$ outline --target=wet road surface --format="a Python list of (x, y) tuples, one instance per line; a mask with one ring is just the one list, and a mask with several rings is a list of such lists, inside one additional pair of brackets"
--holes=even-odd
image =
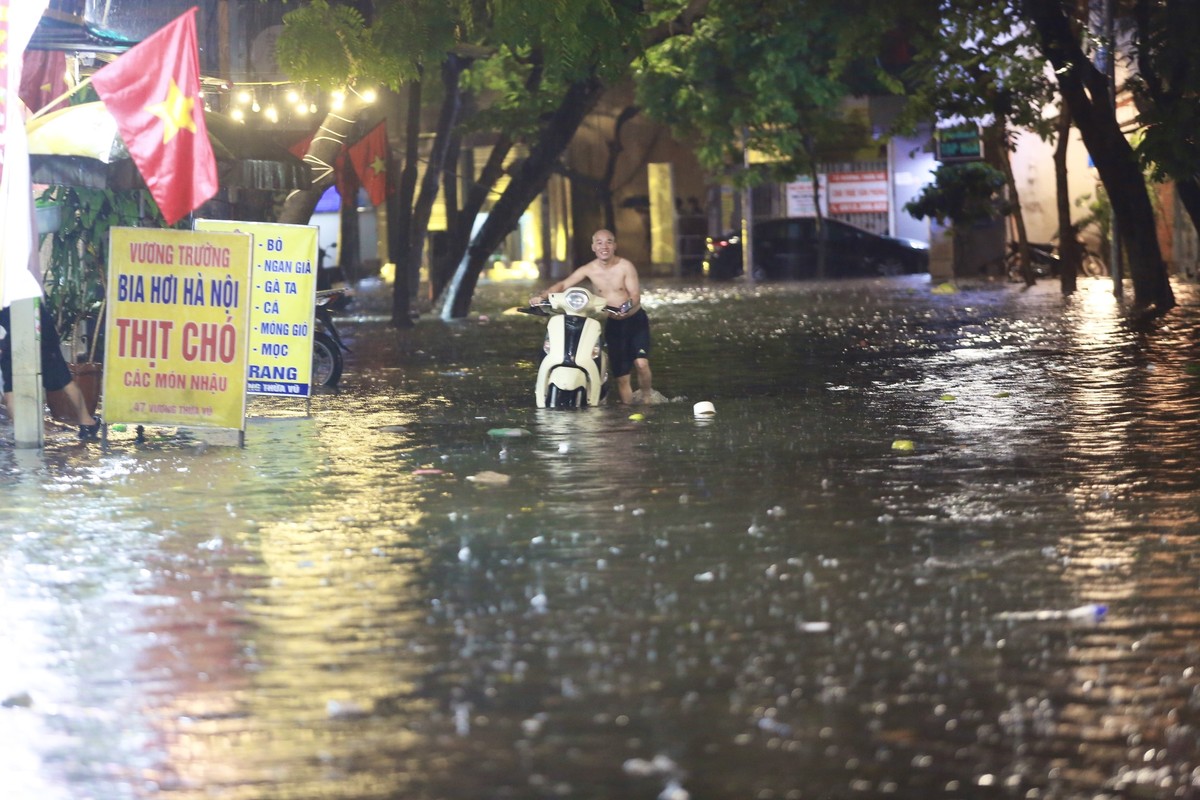
[[(0, 672), (0, 767), (6, 799), (357, 798), (976, 798), (1192, 797), (1200, 795), (1200, 584), (1200, 456), (1195, 445), (1200, 414), (1200, 294), (1178, 285), (1179, 309), (1152, 325), (1126, 322), (1103, 281), (1086, 281), (1074, 297), (997, 283), (939, 295), (923, 277), (766, 287), (650, 285), (655, 385), (672, 403), (561, 412), (535, 410), (531, 390), (541, 324), (503, 310), (528, 296), (529, 285), (483, 285), (470, 319), (396, 334), (387, 325), (386, 290), (366, 290), (339, 323), (352, 348), (340, 393), (319, 393), (307, 418), (285, 404), (255, 399), (244, 450), (215, 435), (153, 431), (146, 445), (115, 432), (107, 449), (53, 434), (43, 455), (0, 447), (0, 600), (5, 630)], [(698, 400), (712, 401), (715, 417), (692, 416)]]

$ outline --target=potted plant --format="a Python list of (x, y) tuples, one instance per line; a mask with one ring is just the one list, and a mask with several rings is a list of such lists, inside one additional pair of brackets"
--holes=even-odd
[(64, 353), (93, 413), (98, 397), (100, 364), (104, 354), (98, 345), (102, 329), (106, 287), (109, 231), (114, 226), (165, 225), (158, 208), (143, 190), (115, 190), (56, 185), (48, 188), (37, 200), (40, 205), (58, 207), (60, 218), (58, 229), (43, 235), (43, 281), (44, 299), (68, 353)]
[[(1006, 179), (1001, 171), (981, 161), (958, 164), (941, 164), (935, 172), (933, 181), (915, 198), (905, 204), (905, 210), (918, 219), (929, 217), (941, 224), (950, 222), (955, 275), (965, 274), (994, 259), (993, 250), (1003, 261), (1004, 243), (1003, 219), (1012, 211), (1012, 205), (1005, 197)], [(976, 264), (965, 264), (968, 255), (976, 256)]]

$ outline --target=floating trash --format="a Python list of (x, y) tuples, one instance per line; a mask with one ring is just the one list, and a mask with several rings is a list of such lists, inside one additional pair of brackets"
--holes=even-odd
[(1063, 619), (1088, 620), (1098, 620), (1105, 616), (1108, 610), (1105, 604), (1086, 604), (1070, 609), (1044, 609), (1031, 611), (1013, 612), (1003, 612), (996, 615), (996, 619), (1024, 621), (1039, 621)]
[(952, 394), (942, 394), (939, 399), (944, 402), (955, 402), (958, 398)]
[(915, 445), (912, 440), (902, 439), (894, 440), (891, 446), (893, 450), (900, 451), (911, 451), (915, 450)]
[(503, 485), (508, 484), (512, 478), (508, 475), (492, 471), (486, 470), (484, 471), (467, 477), (466, 480), (480, 484), (487, 485)]
[(532, 435), (529, 430), (522, 428), (494, 428), (488, 430), (488, 435), (493, 437), (504, 438), (517, 438)]
[(33, 704), (32, 696), (27, 691), (21, 691), (6, 698), (0, 703), (0, 707), (7, 708), (30, 708)]
[(715, 415), (716, 411), (713, 403), (709, 401), (702, 401), (696, 403), (693, 408), (693, 412), (695, 416), (708, 416)]
[(636, 413), (629, 415), (629, 419), (633, 421), (642, 421), (646, 418), (643, 414), (639, 413)]

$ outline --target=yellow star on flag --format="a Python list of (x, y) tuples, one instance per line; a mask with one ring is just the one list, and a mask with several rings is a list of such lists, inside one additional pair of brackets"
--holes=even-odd
[(161, 102), (146, 106), (145, 110), (151, 114), (162, 119), (164, 123), (163, 134), (163, 143), (167, 144), (182, 128), (196, 134), (195, 122), (192, 114), (195, 98), (186, 95), (181, 91), (173, 78), (171, 79), (167, 98)]
[(384, 159), (380, 156), (376, 155), (369, 166), (375, 174), (380, 174), (384, 173), (386, 166)]

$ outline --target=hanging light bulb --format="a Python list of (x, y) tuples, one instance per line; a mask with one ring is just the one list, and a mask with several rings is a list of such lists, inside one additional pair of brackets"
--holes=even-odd
[(238, 103), (244, 105), (249, 104), (252, 100), (252, 95), (250, 91), (242, 89), (244, 90), (239, 91), (236, 98)]
[(265, 116), (273, 123), (278, 122), (279, 116), (277, 111), (274, 105), (266, 106), (265, 112)]
[(244, 111), (240, 108), (233, 108), (230, 113), (231, 118), (235, 120), (240, 122), (244, 120), (245, 116)]
[(377, 95), (376, 90), (372, 88), (364, 91), (361, 96), (366, 103), (373, 103), (377, 100)]
[(315, 114), (318, 110), (318, 105), (314, 102), (309, 104), (308, 109), (309, 112)]
[(294, 89), (289, 89), (286, 94), (287, 102), (294, 105), (299, 101), (300, 97), (299, 93)]
[(345, 101), (345, 93), (341, 90), (336, 90), (331, 93), (331, 108), (334, 110), (340, 110), (343, 108)]
[(252, 104), (251, 109), (254, 113), (258, 113), (261, 111), (261, 107), (258, 101), (254, 100)]

